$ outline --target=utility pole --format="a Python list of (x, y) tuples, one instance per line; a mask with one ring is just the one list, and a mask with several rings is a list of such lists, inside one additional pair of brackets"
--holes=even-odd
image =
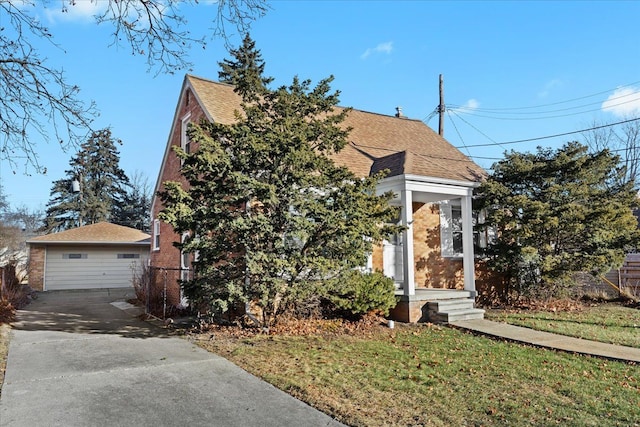
[(444, 91), (443, 76), (441, 73), (439, 76), (439, 103), (438, 107), (439, 119), (439, 135), (444, 137), (444, 114), (445, 110), (444, 97)]

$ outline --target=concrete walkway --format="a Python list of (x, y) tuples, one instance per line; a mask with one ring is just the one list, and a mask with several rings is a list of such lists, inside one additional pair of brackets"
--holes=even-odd
[(155, 426), (338, 426), (342, 424), (248, 373), (223, 358), (199, 348), (186, 340), (166, 334), (164, 330), (134, 317), (137, 311), (123, 301), (133, 296), (132, 290), (74, 291), (41, 293), (37, 300), (18, 313), (18, 321), (13, 325), (6, 375), (0, 398), (0, 426)]
[(538, 331), (531, 329), (482, 319), (451, 322), (452, 326), (483, 334), (532, 345), (575, 353), (603, 357), (608, 359), (640, 363), (640, 349), (618, 345), (614, 345)]

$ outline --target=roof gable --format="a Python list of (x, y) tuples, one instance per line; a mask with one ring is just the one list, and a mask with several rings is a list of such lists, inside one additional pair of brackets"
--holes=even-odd
[(27, 243), (68, 243), (101, 244), (133, 244), (150, 245), (150, 235), (136, 229), (106, 222), (97, 223), (71, 229), (56, 233), (44, 235), (30, 239)]
[[(468, 181), (479, 181), (485, 174), (482, 168), (421, 121), (407, 118), (384, 115), (356, 110), (351, 110), (343, 124), (352, 128), (349, 137), (349, 141), (354, 150), (345, 150), (333, 156), (335, 161), (348, 167), (356, 174), (362, 176), (375, 173), (386, 168), (390, 169), (390, 176), (408, 174), (445, 179)], [(365, 170), (362, 169), (365, 163), (369, 168)], [(363, 155), (367, 160), (358, 157)]]
[(185, 81), (198, 102), (202, 107), (209, 119), (215, 122), (225, 124), (230, 124), (236, 121), (235, 111), (241, 112), (241, 98), (235, 93), (232, 85), (227, 84), (201, 78), (190, 75), (186, 75)]

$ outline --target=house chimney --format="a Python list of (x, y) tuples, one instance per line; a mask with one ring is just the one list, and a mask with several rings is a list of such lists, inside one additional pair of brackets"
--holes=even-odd
[(398, 106), (397, 108), (396, 106), (396, 112), (395, 117), (401, 118), (402, 117), (403, 117), (402, 111), (402, 107)]

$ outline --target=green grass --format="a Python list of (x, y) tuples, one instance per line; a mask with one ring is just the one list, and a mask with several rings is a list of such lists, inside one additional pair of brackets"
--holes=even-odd
[(349, 425), (364, 426), (409, 425), (414, 426), (549, 425), (578, 426), (634, 426), (640, 418), (639, 393), (640, 367), (633, 365), (535, 348), (490, 339), (448, 328), (400, 325), (396, 330), (377, 328), (366, 336), (258, 336), (234, 340), (215, 339), (200, 342), (204, 347), (221, 354), (245, 369)]
[(525, 310), (507, 311), (488, 310), (485, 315), (487, 319), (554, 333), (575, 337), (603, 342), (640, 348), (640, 310), (636, 308), (625, 307), (615, 303), (604, 303), (585, 307), (581, 310), (564, 312), (534, 311)]

